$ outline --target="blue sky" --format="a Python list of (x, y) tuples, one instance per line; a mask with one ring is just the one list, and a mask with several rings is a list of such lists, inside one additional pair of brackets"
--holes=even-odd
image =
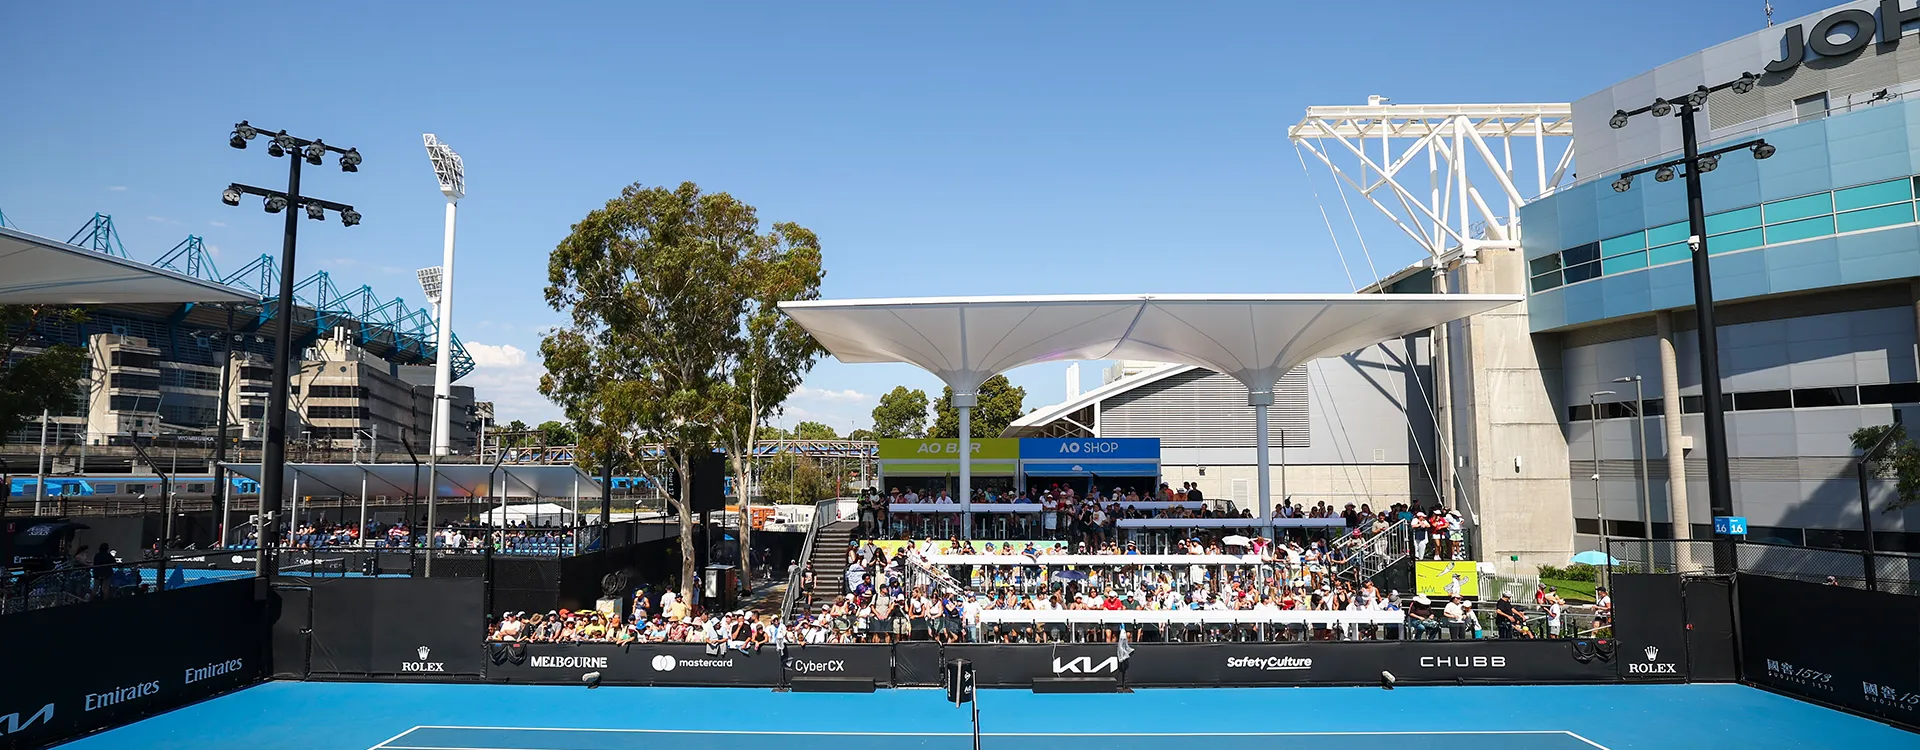
[[(302, 223), (299, 272), (329, 269), (337, 285), (422, 301), (412, 271), (440, 260), (442, 207), (419, 136), (432, 131), (463, 154), (470, 179), (460, 215), (454, 325), (482, 366), (466, 380), (498, 404), (500, 418), (539, 421), (559, 414), (537, 394), (539, 334), (561, 319), (542, 302), (546, 254), (579, 218), (631, 183), (696, 183), (757, 205), (766, 221), (797, 221), (821, 234), (828, 270), (824, 297), (1042, 293), (1351, 291), (1285, 130), (1311, 104), (1362, 104), (1370, 93), (1408, 102), (1570, 101), (1652, 67), (1764, 26), (1762, 0), (1306, 3), (973, 2), (675, 3), (332, 3), (285, 7), (215, 3), (7, 3), (0, 18), (0, 209), (22, 230), (64, 239), (96, 212), (112, 214), (132, 256), (151, 262), (190, 233), (203, 236), (226, 272), (279, 248), (279, 222), (251, 202), (229, 209), (217, 197), (228, 182), (283, 186), (285, 162), (224, 145), (238, 119), (362, 150), (363, 170), (309, 169), (304, 192), (359, 207), (364, 224)], [(849, 365), (820, 362), (780, 423), (819, 419), (843, 432), (866, 423), (874, 398), (899, 383), (939, 393), (936, 379), (909, 366)], [(1063, 397), (1064, 363), (1012, 372), (1035, 407)], [(1368, 235), (1383, 272), (1418, 259), (1418, 249), (1378, 231)], [(1794, 19), (1831, 3), (1778, 0), (1776, 18)]]

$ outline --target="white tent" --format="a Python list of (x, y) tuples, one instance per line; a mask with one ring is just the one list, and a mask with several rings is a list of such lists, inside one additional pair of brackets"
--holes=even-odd
[(575, 513), (566, 507), (552, 503), (532, 503), (492, 508), (482, 514), (481, 523), (491, 525), (518, 525), (563, 527), (571, 525)]
[(258, 302), (251, 293), (137, 262), (0, 227), (0, 304), (93, 304)]

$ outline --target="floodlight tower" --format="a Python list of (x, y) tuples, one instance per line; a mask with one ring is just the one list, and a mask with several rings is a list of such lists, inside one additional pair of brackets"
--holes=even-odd
[[(464, 195), (464, 173), (462, 158), (447, 145), (438, 141), (433, 134), (423, 134), (423, 140), (442, 193), (446, 198), (443, 262), (439, 270), (439, 291), (436, 307), (437, 346), (432, 431), (432, 454), (445, 456), (450, 454), (450, 404), (452, 339), (451, 334), (451, 309), (457, 203)], [(426, 286), (426, 276), (423, 271), (422, 282)]]

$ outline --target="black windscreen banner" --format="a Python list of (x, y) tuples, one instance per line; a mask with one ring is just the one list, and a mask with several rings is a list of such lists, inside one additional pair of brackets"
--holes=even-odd
[(1765, 687), (1909, 725), (1920, 722), (1920, 642), (1913, 636), (1920, 631), (1920, 598), (1747, 574), (1740, 574), (1735, 583), (1740, 622), (1742, 663), (1745, 679)]
[[(783, 668), (781, 652), (771, 647), (748, 653), (732, 650), (716, 654), (697, 644), (638, 644), (623, 646), (608, 644), (489, 644), (488, 677), (507, 682), (581, 684), (586, 674), (598, 672), (603, 685), (778, 687), (782, 682)], [(873, 648), (879, 654), (873, 658), (886, 659), (885, 647)]]
[(903, 686), (933, 686), (942, 684), (942, 663), (941, 644), (929, 642), (911, 642), (894, 645), (894, 675), (892, 684)]
[(858, 645), (805, 645), (785, 648), (783, 662), (786, 681), (813, 679), (868, 679), (880, 687), (893, 684), (892, 649)]
[(1676, 574), (1637, 574), (1615, 573), (1610, 580), (1616, 616), (1614, 631), (1618, 664), (1622, 678), (1629, 681), (1685, 681), (1688, 638), (1680, 576)]
[[(0, 617), (0, 639), (15, 646), (7, 655), (0, 690), (0, 748), (37, 748), (85, 732), (111, 727), (253, 683), (264, 675), (264, 614), (255, 597), (254, 579), (198, 585), (161, 593), (34, 610)], [(31, 645), (45, 640), (55, 633), (63, 643), (84, 644), (84, 648), (42, 648)]]
[(476, 578), (318, 578), (308, 579), (312, 586), (311, 673), (319, 675), (394, 675), (418, 679), (484, 676), (486, 652), (477, 642), (486, 622), (482, 613), (483, 581)]

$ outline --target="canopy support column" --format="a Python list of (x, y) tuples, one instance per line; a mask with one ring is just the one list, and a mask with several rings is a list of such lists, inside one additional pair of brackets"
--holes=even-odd
[(1263, 389), (1249, 391), (1248, 403), (1255, 411), (1257, 479), (1258, 506), (1263, 536), (1272, 537), (1272, 522), (1269, 429), (1268, 411), (1274, 400), (1272, 389), (1269, 385)]
[(367, 522), (367, 470), (363, 465), (360, 492), (360, 505), (359, 524), (355, 536), (356, 542), (362, 546), (366, 546)]
[(972, 539), (973, 519), (971, 509), (971, 473), (972, 445), (970, 419), (972, 409), (977, 403), (977, 394), (970, 392), (965, 393), (955, 392), (952, 397), (951, 403), (958, 411), (959, 432), (958, 437), (960, 484), (959, 488), (963, 527), (963, 538)]

